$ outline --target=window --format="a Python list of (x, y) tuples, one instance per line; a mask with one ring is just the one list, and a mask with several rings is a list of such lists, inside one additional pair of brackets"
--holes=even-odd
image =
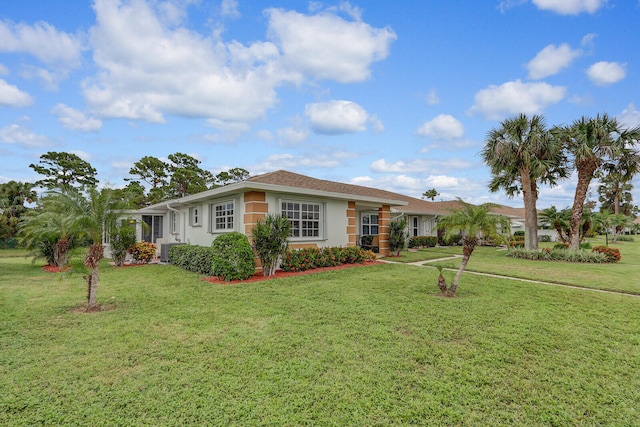
[(418, 217), (413, 217), (412, 220), (412, 236), (414, 236), (415, 237), (419, 235), (419, 228)]
[(379, 235), (378, 222), (378, 214), (366, 213), (362, 215), (362, 235)]
[(321, 211), (320, 204), (314, 203), (293, 202), (283, 201), (281, 205), (281, 210), (282, 216), (287, 217), (291, 223), (291, 237), (297, 238), (320, 237)]
[(229, 230), (233, 230), (234, 226), (234, 214), (235, 210), (233, 201), (210, 205), (210, 215), (211, 219), (210, 228), (210, 232)]
[(172, 211), (170, 213), (169, 219), (170, 223), (169, 226), (170, 230), (170, 234), (178, 234), (178, 212)]
[(189, 209), (189, 225), (192, 226), (201, 226), (201, 214), (200, 207), (193, 207)]
[(142, 237), (144, 241), (154, 243), (156, 242), (158, 238), (163, 238), (163, 217), (159, 215), (142, 215), (142, 222), (145, 224), (142, 229)]

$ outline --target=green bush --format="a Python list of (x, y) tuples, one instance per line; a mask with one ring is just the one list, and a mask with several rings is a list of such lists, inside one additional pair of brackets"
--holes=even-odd
[(572, 251), (565, 249), (550, 249), (546, 248), (535, 250), (528, 250), (521, 248), (516, 248), (508, 251), (507, 256), (515, 258), (531, 260), (552, 261), (561, 261), (579, 263), (608, 263), (606, 255), (600, 253), (582, 250)]
[(343, 265), (344, 264), (354, 264), (376, 259), (375, 254), (371, 251), (367, 251), (355, 246), (346, 248), (340, 247), (318, 248), (315, 247), (289, 250), (282, 256), (281, 267), (283, 271), (292, 272), (304, 271), (311, 269)]
[(169, 250), (169, 261), (170, 263), (188, 271), (209, 276), (214, 276), (214, 251), (212, 247), (185, 244), (183, 245), (174, 245)]
[(254, 254), (250, 244), (245, 235), (237, 232), (230, 232), (216, 238), (212, 244), (213, 256), (213, 275), (223, 280), (229, 281), (234, 280), (245, 280), (252, 276), (255, 272), (255, 265)]
[(582, 243), (579, 246), (580, 249), (592, 249), (592, 247), (590, 243), (586, 242)]
[(252, 229), (251, 235), (253, 242), (253, 247), (261, 261), (264, 276), (270, 276), (274, 274), (280, 258), (288, 248), (288, 240), (291, 230), (291, 224), (288, 218), (274, 214), (268, 214), (264, 220), (259, 219)]
[(539, 241), (542, 242), (551, 242), (551, 236), (547, 235), (542, 235), (540, 236), (539, 237)]
[(619, 249), (606, 246), (597, 246), (593, 248), (593, 252), (596, 253), (603, 254), (606, 258), (608, 262), (615, 263), (621, 260), (621, 254)]
[(416, 236), (410, 238), (408, 244), (408, 248), (421, 247), (435, 247), (438, 242), (438, 238), (435, 236)]
[(406, 232), (407, 222), (406, 218), (394, 219), (396, 220), (391, 221), (389, 231), (389, 247), (392, 255), (398, 256), (401, 250), (405, 248), (407, 234)]
[(553, 247), (553, 249), (557, 249), (562, 250), (569, 249), (569, 245), (565, 243), (556, 243)]
[(616, 240), (622, 242), (633, 242), (634, 240), (635, 239), (631, 236), (627, 235), (619, 235)]
[(128, 249), (128, 251), (136, 262), (143, 263), (147, 263), (151, 261), (155, 257), (156, 253), (156, 245), (152, 243), (144, 241), (136, 243)]
[(124, 225), (113, 229), (109, 232), (111, 257), (116, 266), (123, 266), (129, 248), (133, 247), (136, 243), (136, 229), (132, 226)]
[(14, 238), (0, 238), (0, 249), (14, 249), (18, 247), (18, 239)]
[(460, 234), (454, 234), (448, 237), (442, 237), (439, 241), (440, 245), (445, 246), (459, 245), (461, 240), (462, 240), (462, 235)]
[(509, 239), (509, 246), (513, 248), (523, 248), (524, 246), (524, 241), (525, 243), (524, 237), (516, 236), (515, 235)]
[(523, 237), (524, 239), (525, 235), (525, 231), (515, 231), (513, 234), (514, 237)]

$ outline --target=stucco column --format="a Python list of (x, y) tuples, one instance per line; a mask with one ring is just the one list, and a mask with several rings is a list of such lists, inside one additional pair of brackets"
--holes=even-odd
[(347, 246), (356, 246), (357, 242), (357, 226), (356, 209), (356, 205), (354, 201), (349, 201), (348, 206), (346, 212), (347, 222), (347, 226), (346, 230), (347, 234)]
[(379, 240), (379, 256), (390, 256), (389, 241), (390, 217), (390, 205), (384, 205), (378, 209)]

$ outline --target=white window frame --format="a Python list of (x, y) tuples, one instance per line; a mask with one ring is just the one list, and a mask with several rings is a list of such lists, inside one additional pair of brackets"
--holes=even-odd
[(189, 225), (193, 227), (198, 227), (202, 226), (202, 210), (200, 206), (189, 207)]
[[(314, 240), (321, 240), (325, 239), (325, 216), (326, 205), (325, 202), (293, 199), (280, 199), (279, 207), (281, 215), (289, 218), (291, 225), (291, 233), (289, 238), (292, 240), (299, 240), (303, 241)], [(309, 223), (315, 223), (318, 227), (309, 227)], [(313, 210), (309, 210), (309, 206), (313, 206)], [(300, 223), (297, 227), (295, 223)], [(308, 234), (310, 230), (312, 235)]]
[(179, 212), (175, 211), (170, 211), (169, 220), (169, 229), (170, 227), (169, 233), (172, 234), (178, 234), (179, 232)]
[[(209, 225), (209, 232), (214, 233), (222, 233), (232, 231), (234, 231), (237, 223), (236, 214), (237, 208), (235, 200), (227, 200), (225, 201), (217, 202), (209, 205), (209, 216), (210, 220)], [(218, 226), (218, 218), (222, 218), (225, 219), (223, 228)], [(224, 210), (219, 211), (217, 207), (224, 207)], [(224, 215), (218, 216), (218, 212), (224, 212)], [(231, 205), (231, 212), (229, 215), (229, 205)], [(231, 222), (231, 226), (229, 226), (229, 222)]]
[[(362, 235), (379, 235), (379, 216), (378, 212), (363, 212), (361, 215), (361, 227)], [(374, 226), (376, 232), (371, 232)], [(373, 217), (375, 217), (375, 223), (372, 222)], [(365, 227), (367, 227), (366, 229), (368, 232), (365, 231)], [(366, 222), (365, 220), (366, 217)]]
[(420, 226), (419, 217), (415, 216), (412, 219), (411, 225), (412, 233), (411, 232), (412, 237), (416, 237), (420, 235)]

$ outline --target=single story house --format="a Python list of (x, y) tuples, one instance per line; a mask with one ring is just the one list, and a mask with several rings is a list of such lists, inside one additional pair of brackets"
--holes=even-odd
[[(440, 202), (428, 201), (369, 187), (318, 179), (295, 173), (280, 170), (252, 177), (244, 181), (205, 191), (200, 193), (158, 203), (135, 211), (133, 216), (147, 226), (138, 227), (138, 239), (158, 244), (162, 259), (166, 259), (169, 247), (173, 244), (185, 243), (205, 246), (209, 246), (217, 236), (232, 231), (250, 234), (253, 226), (268, 213), (275, 213), (287, 216), (292, 224), (292, 232), (289, 243), (291, 248), (314, 247), (354, 246), (362, 244), (362, 236), (377, 235), (377, 247), (381, 256), (389, 254), (389, 225), (391, 220), (397, 217), (406, 217), (409, 236), (437, 235), (437, 220), (459, 206), (458, 201)], [(515, 210), (509, 215), (512, 219), (512, 224), (522, 226), (522, 217)]]

